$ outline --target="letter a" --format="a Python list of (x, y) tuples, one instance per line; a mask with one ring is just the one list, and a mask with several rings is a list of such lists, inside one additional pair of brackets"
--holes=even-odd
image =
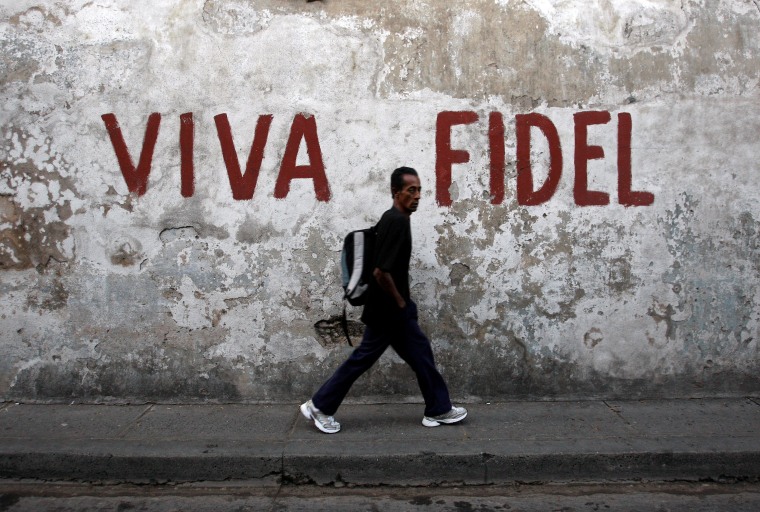
[[(320, 201), (330, 201), (330, 192), (327, 180), (317, 133), (317, 127), (315, 117), (298, 114), (294, 118), (274, 191), (274, 197), (280, 199), (284, 198), (288, 195), (290, 188), (290, 182), (294, 179), (313, 179), (316, 197)], [(305, 140), (310, 165), (296, 165), (301, 139)]]

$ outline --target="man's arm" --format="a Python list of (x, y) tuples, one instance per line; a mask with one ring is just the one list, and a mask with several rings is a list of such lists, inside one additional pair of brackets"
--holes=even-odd
[(373, 272), (373, 276), (383, 291), (393, 297), (400, 309), (405, 308), (406, 302), (399, 292), (396, 286), (391, 274), (383, 271), (376, 267)]

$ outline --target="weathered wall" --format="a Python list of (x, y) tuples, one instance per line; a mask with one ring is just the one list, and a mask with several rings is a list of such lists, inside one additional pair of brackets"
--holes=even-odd
[[(376, 220), (389, 205), (388, 174), (400, 164), (417, 167), (427, 191), (414, 217), (413, 292), (455, 398), (490, 397), (683, 396), (758, 392), (760, 295), (758, 164), (760, 149), (760, 3), (753, 0), (515, 0), (431, 1), (119, 0), (83, 1), (4, 0), (0, 4), (2, 127), (0, 194), (0, 397), (29, 400), (293, 400), (307, 397), (349, 351), (335, 331), (314, 329), (341, 312), (338, 258), (342, 235)], [(260, 116), (272, 115), (266, 143), (252, 153), (263, 158), (252, 199), (234, 199), (220, 139), (225, 113), (243, 170)], [(353, 398), (417, 396), (415, 379), (397, 357), (389, 353), (353, 390)], [(518, 192), (517, 151), (529, 156), (536, 190), (562, 158), (559, 186), (541, 205), (527, 205), (524, 181)], [(535, 127), (518, 144), (517, 121), (540, 118), (550, 120), (559, 138), (552, 143)], [(609, 194), (608, 205), (581, 206), (586, 164), (589, 190)], [(588, 125), (585, 146), (578, 128), (587, 112), (609, 112), (609, 122)], [(139, 163), (151, 112), (156, 148)], [(619, 190), (646, 193), (638, 206), (624, 206)], [(449, 111), (473, 112), (467, 124), (446, 125)], [(126, 151), (138, 170), (122, 175)], [(631, 185), (618, 181), (630, 162)], [(630, 159), (627, 155), (626, 118), (631, 124)]]

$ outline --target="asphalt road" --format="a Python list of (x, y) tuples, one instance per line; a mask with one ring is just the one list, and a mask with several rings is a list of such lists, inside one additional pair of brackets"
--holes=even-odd
[(374, 512), (397, 511), (423, 512), (428, 511), (477, 512), (500, 511), (546, 512), (603, 511), (709, 512), (755, 512), (760, 510), (760, 483), (655, 483), (523, 485), (450, 487), (370, 487), (268, 486), (253, 482), (170, 485), (96, 485), (71, 483), (0, 481), (0, 512), (72, 512), (105, 511), (131, 512), (146, 511), (174, 512), (265, 511), (370, 511)]

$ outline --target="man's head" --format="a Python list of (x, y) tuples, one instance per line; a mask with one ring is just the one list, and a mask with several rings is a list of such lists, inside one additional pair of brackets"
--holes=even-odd
[(409, 167), (401, 167), (394, 170), (391, 176), (391, 190), (394, 202), (394, 206), (403, 213), (410, 215), (416, 211), (418, 207), (420, 197), (421, 189), (420, 181), (416, 170)]

